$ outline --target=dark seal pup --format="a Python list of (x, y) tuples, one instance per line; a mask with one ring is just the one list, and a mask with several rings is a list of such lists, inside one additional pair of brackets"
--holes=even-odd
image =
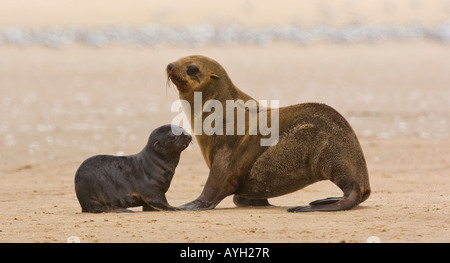
[[(86, 159), (78, 169), (75, 176), (75, 191), (83, 212), (99, 213), (104, 212), (132, 212), (125, 208), (143, 206), (143, 211), (166, 210), (179, 210), (169, 205), (165, 196), (172, 179), (182, 151), (188, 146), (192, 139), (190, 135), (184, 135), (182, 128), (174, 125), (164, 125), (154, 130), (149, 137), (147, 145), (140, 153), (129, 156), (119, 156), (99, 155)], [(175, 135), (172, 131), (181, 135)]]
[[(344, 117), (331, 107), (318, 103), (303, 103), (279, 108), (279, 139), (277, 144), (269, 147), (260, 145), (261, 134), (249, 135), (248, 131), (243, 135), (195, 135), (210, 172), (203, 191), (197, 199), (180, 207), (189, 210), (199, 210), (212, 209), (226, 196), (234, 194), (234, 203), (239, 206), (260, 206), (269, 205), (267, 198), (288, 194), (320, 180), (329, 180), (336, 184), (343, 192), (343, 197), (326, 198), (312, 202), (307, 206), (300, 206), (289, 209), (290, 212), (325, 211), (347, 210), (366, 200), (370, 194), (369, 178), (365, 160), (360, 144), (354, 132)], [(219, 101), (225, 110), (227, 100), (246, 102), (253, 99), (234, 85), (223, 67), (212, 59), (202, 56), (188, 56), (169, 64), (166, 69), (169, 78), (176, 86), (179, 92), (180, 99), (187, 101), (194, 110), (194, 92), (201, 92), (203, 102), (213, 99)], [(193, 129), (195, 118), (205, 120), (212, 112), (192, 112), (189, 117)], [(268, 108), (266, 113), (270, 114), (276, 110)], [(250, 121), (246, 118), (246, 127)]]

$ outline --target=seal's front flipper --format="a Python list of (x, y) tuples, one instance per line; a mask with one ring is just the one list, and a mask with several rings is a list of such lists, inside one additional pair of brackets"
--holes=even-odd
[(328, 198), (317, 200), (309, 203), (310, 206), (320, 205), (331, 204), (339, 201), (343, 198), (341, 197), (328, 197)]
[(193, 211), (208, 210), (213, 209), (216, 205), (215, 203), (204, 201), (198, 199), (191, 202), (185, 204), (179, 207), (180, 209), (189, 211)]
[(162, 200), (164, 201), (146, 201), (148, 202), (143, 205), (143, 211), (178, 211), (182, 209), (175, 207), (174, 207), (168, 204), (166, 200)]
[[(218, 162), (213, 164), (212, 165), (209, 175), (202, 192), (198, 198), (194, 200), (179, 207), (184, 210), (193, 211), (206, 210), (213, 209), (226, 197), (235, 193), (237, 188), (238, 184), (233, 178), (234, 174), (229, 171), (224, 171), (222, 165)], [(226, 155), (228, 159), (231, 154), (231, 150)]]
[(236, 195), (233, 196), (233, 201), (236, 206), (240, 207), (259, 206), (272, 206), (268, 201), (267, 199), (252, 199), (246, 198)]

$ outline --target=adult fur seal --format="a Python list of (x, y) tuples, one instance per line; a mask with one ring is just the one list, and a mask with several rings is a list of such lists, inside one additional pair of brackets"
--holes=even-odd
[(86, 159), (78, 169), (75, 176), (75, 191), (83, 212), (99, 213), (104, 212), (132, 212), (127, 207), (143, 206), (143, 211), (166, 210), (179, 210), (169, 205), (165, 196), (172, 179), (182, 151), (186, 148), (192, 139), (190, 135), (184, 135), (181, 127), (170, 125), (164, 125), (154, 130), (149, 137), (147, 145), (140, 153), (129, 156), (119, 156), (99, 155)]
[[(269, 205), (267, 199), (293, 192), (320, 180), (329, 180), (336, 184), (343, 192), (343, 197), (331, 197), (312, 202), (307, 206), (293, 207), (287, 211), (294, 212), (321, 211), (334, 211), (350, 209), (367, 199), (370, 194), (369, 178), (365, 160), (361, 147), (355, 134), (347, 121), (335, 110), (327, 105), (316, 103), (304, 103), (276, 109), (279, 113), (279, 139), (277, 144), (269, 147), (260, 145), (261, 134), (249, 135), (248, 131), (243, 135), (195, 135), (210, 172), (203, 191), (197, 199), (180, 207), (187, 210), (199, 210), (212, 209), (226, 196), (234, 194), (234, 201), (237, 206)], [(203, 56), (188, 56), (169, 64), (166, 69), (168, 76), (178, 89), (180, 99), (187, 101), (191, 109), (195, 109), (194, 102), (194, 92), (201, 92), (203, 102), (212, 99), (220, 101), (225, 108), (225, 100), (241, 100), (245, 102), (253, 99), (237, 88), (232, 82), (224, 68), (218, 62)], [(212, 112), (191, 112), (190, 119), (193, 128), (195, 117), (201, 116), (204, 121)], [(267, 108), (268, 115), (276, 110)]]

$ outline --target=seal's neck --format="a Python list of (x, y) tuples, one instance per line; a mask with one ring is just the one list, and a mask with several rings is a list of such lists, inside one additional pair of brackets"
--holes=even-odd
[(141, 158), (138, 158), (141, 166), (144, 172), (148, 174), (156, 170), (169, 172), (173, 174), (178, 163), (180, 158), (180, 154), (173, 154), (169, 156), (164, 156), (157, 152), (152, 149), (147, 149), (145, 148), (137, 155)]
[[(205, 119), (218, 117), (219, 119), (213, 122), (217, 122), (220, 120), (220, 114), (217, 114), (218, 108), (216, 107), (211, 108), (212, 104), (216, 106), (221, 106), (222, 110), (222, 120), (227, 120), (227, 105), (231, 105), (226, 102), (231, 100), (233, 107), (238, 100), (246, 104), (249, 100), (254, 101), (255, 105), (259, 108), (259, 102), (254, 100), (253, 98), (236, 87), (230, 80), (226, 80), (226, 81), (209, 86), (200, 93), (194, 94), (194, 91), (189, 94), (180, 94), (180, 98), (188, 102), (189, 104), (189, 108), (185, 110), (190, 122), (192, 131), (196, 138), (205, 160), (208, 166), (210, 166), (211, 162), (209, 154), (211, 151), (211, 147), (215, 147), (216, 135), (207, 134), (204, 129)], [(230, 136), (228, 142), (235, 145), (240, 138), (237, 136)], [(233, 120), (235, 123), (233, 127), (237, 127), (237, 117)], [(207, 102), (214, 100), (214, 103), (210, 104)], [(225, 124), (222, 130), (226, 129)], [(222, 134), (226, 134), (225, 130)]]
[(249, 100), (254, 100), (251, 96), (247, 94), (235, 86), (231, 81), (227, 81), (226, 85), (224, 85), (228, 88), (217, 87), (211, 88), (204, 92), (204, 96), (203, 100), (206, 101), (212, 99), (218, 100), (219, 101), (224, 102), (227, 100), (234, 100), (232, 101), (242, 100), (245, 102)]

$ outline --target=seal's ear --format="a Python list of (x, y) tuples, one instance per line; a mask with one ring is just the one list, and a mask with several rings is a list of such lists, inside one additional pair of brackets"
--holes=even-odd
[(153, 145), (153, 146), (155, 150), (159, 150), (160, 146), (160, 145), (159, 141), (155, 141)]
[(219, 79), (221, 78), (217, 75), (213, 73), (211, 73), (210, 77), (215, 79)]

